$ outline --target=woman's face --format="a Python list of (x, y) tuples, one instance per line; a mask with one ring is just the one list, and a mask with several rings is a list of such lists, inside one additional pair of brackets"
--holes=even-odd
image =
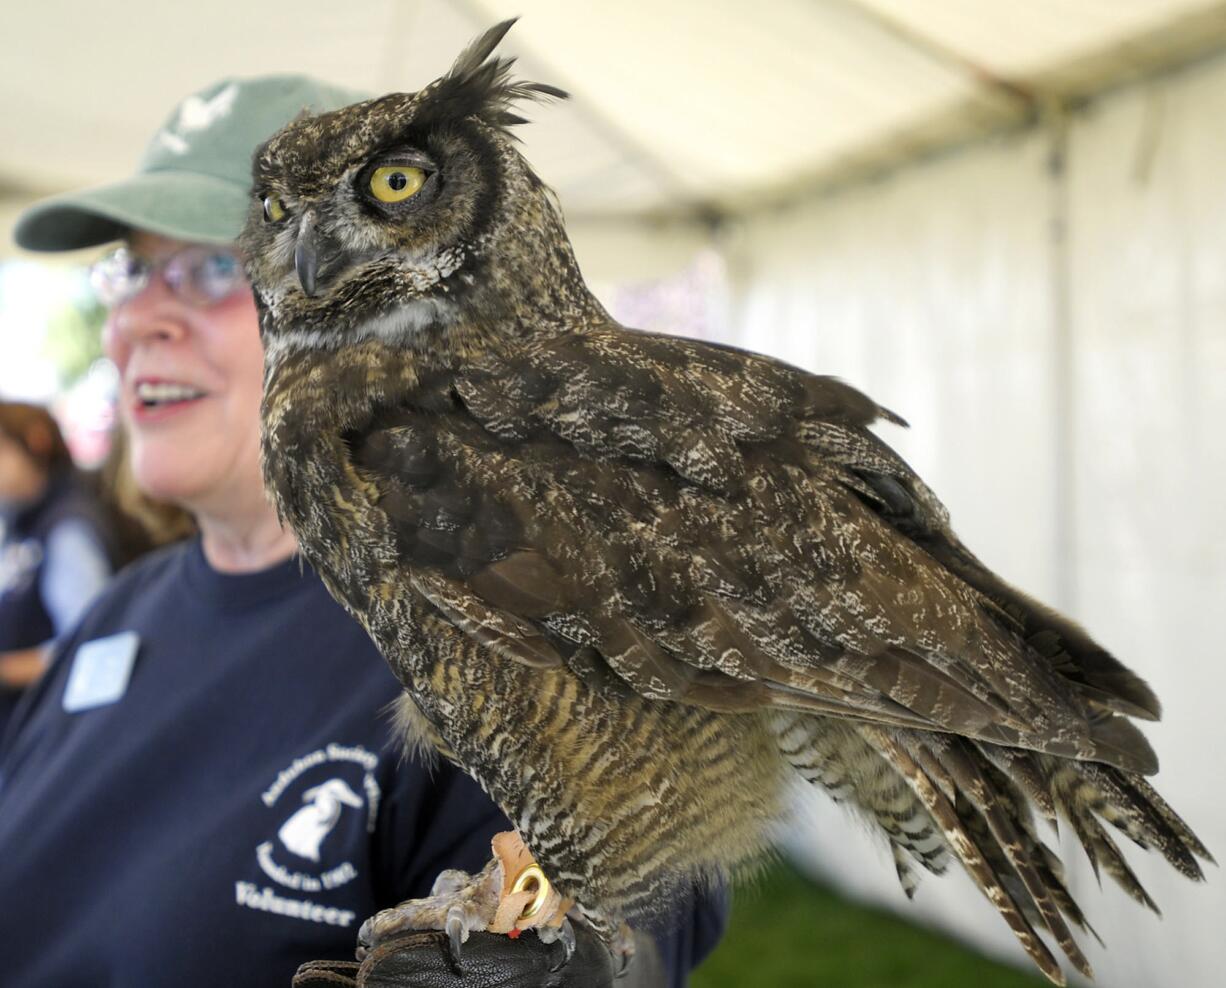
[(34, 501), (44, 490), (47, 479), (44, 470), (20, 442), (0, 429), (0, 509), (15, 508)]
[[(225, 516), (263, 496), (259, 456), (259, 408), (262, 390), (262, 349), (253, 297), (246, 287), (211, 305), (196, 307), (174, 294), (158, 271), (138, 295), (116, 306), (109, 315), (104, 332), (105, 350), (120, 372), (120, 409), (131, 440), (130, 461), (137, 484), (153, 498), (179, 503), (193, 512)], [(130, 250), (156, 264), (189, 245), (138, 231), (129, 238)]]

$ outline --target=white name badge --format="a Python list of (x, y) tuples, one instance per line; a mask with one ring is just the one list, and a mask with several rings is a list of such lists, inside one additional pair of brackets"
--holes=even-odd
[(113, 703), (121, 698), (126, 691), (139, 645), (139, 637), (136, 632), (128, 631), (84, 643), (77, 649), (65, 689), (62, 702), (64, 711), (73, 713)]

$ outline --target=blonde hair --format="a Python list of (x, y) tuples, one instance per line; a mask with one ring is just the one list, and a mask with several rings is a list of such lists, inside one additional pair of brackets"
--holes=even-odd
[(153, 547), (179, 540), (195, 533), (196, 525), (190, 513), (177, 505), (152, 499), (140, 489), (131, 468), (127, 435), (122, 425), (117, 424), (112, 433), (110, 451), (100, 469), (100, 493), (123, 517), (136, 524)]

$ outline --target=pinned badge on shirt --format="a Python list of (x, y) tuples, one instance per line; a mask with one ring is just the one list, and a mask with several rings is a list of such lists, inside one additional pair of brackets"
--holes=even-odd
[(120, 699), (126, 691), (140, 641), (137, 632), (127, 631), (84, 643), (77, 649), (64, 693), (62, 704), (66, 712), (73, 713), (113, 703)]

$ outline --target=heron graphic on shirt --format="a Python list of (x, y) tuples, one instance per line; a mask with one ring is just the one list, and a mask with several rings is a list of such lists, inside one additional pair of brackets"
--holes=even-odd
[(363, 799), (358, 795), (340, 778), (333, 778), (303, 793), (304, 806), (295, 811), (278, 831), (278, 838), (288, 850), (299, 856), (317, 862), (321, 859), (319, 851), (322, 842), (338, 822), (344, 806), (359, 808), (363, 807)]

